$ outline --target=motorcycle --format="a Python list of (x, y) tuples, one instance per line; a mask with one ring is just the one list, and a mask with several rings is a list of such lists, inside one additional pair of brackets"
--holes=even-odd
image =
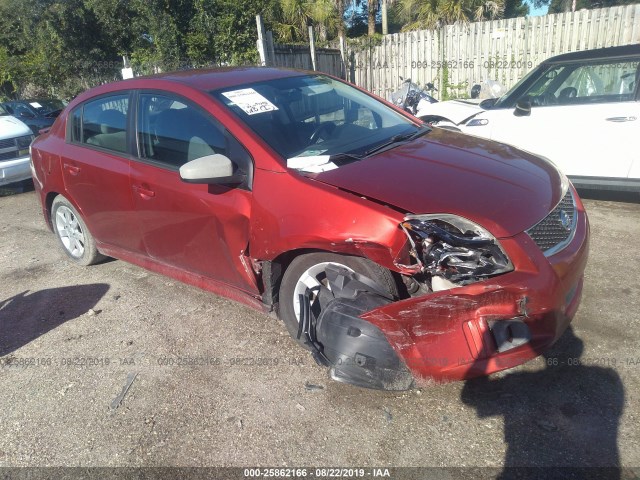
[(398, 106), (412, 115), (417, 116), (418, 112), (427, 105), (439, 102), (433, 97), (433, 93), (437, 91), (433, 83), (427, 83), (423, 89), (409, 78), (406, 80), (400, 77), (402, 83), (399, 89), (391, 94), (391, 102)]

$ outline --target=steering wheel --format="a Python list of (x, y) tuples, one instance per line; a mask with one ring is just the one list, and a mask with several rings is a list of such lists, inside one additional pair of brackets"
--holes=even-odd
[(329, 134), (335, 129), (335, 124), (330, 122), (325, 122), (316, 127), (312, 134), (310, 135), (309, 140), (310, 144), (314, 144), (319, 143), (320, 140), (323, 139), (322, 133), (326, 130), (326, 133)]
[(560, 101), (568, 99), (577, 97), (577, 89), (574, 87), (566, 87), (559, 92), (558, 99)]

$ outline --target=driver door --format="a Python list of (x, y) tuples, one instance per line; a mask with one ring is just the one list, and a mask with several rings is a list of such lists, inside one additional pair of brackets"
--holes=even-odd
[(157, 262), (177, 268), (187, 273), (210, 278), (253, 294), (258, 293), (255, 275), (250, 269), (247, 259), (252, 195), (248, 185), (235, 188), (215, 185), (186, 183), (180, 178), (179, 167), (192, 160), (214, 154), (224, 154), (245, 171), (253, 167), (248, 153), (210, 114), (184, 98), (161, 92), (141, 92), (138, 97), (138, 123), (137, 127), (139, 158), (131, 162), (131, 193), (146, 254)]

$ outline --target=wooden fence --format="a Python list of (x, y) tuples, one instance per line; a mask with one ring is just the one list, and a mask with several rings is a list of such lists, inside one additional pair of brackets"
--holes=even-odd
[(265, 66), (274, 66), (310, 70), (315, 70), (330, 74), (338, 77), (345, 78), (346, 71), (342, 53), (340, 49), (322, 48), (315, 48), (313, 34), (313, 28), (309, 26), (309, 33), (311, 41), (309, 46), (278, 44), (274, 43), (272, 32), (264, 30), (264, 25), (260, 15), (256, 15), (258, 34), (257, 47), (260, 58), (260, 65)]
[[(282, 67), (313, 70), (312, 56), (309, 47), (294, 45), (275, 44), (273, 49), (275, 58), (275, 65)], [(316, 70), (334, 75), (340, 77), (344, 77), (344, 69), (340, 51), (339, 49), (315, 48), (316, 64)]]
[(449, 25), (437, 30), (424, 30), (385, 35), (381, 40), (368, 38), (348, 40), (342, 49), (315, 49), (312, 42), (309, 47), (273, 44), (271, 32), (265, 32), (258, 17), (258, 43), (262, 64), (321, 71), (343, 78), (387, 99), (401, 85), (400, 77), (409, 78), (421, 85), (432, 81), (438, 89), (435, 96), (441, 99), (468, 95), (471, 85), (487, 80), (497, 80), (508, 89), (530, 70), (546, 58), (563, 53), (610, 46), (640, 43), (640, 4), (631, 5), (531, 17), (524, 17), (464, 24)]
[(489, 79), (496, 80), (509, 88), (535, 66), (545, 59), (562, 53), (611, 46), (640, 43), (640, 4), (531, 17), (525, 17), (446, 26), (438, 30), (414, 31), (384, 36), (381, 41), (367, 40), (348, 43), (346, 63), (348, 80), (385, 98), (401, 84), (400, 77), (409, 78), (423, 86), (427, 81), (435, 83), (441, 97), (446, 93), (449, 97), (468, 94), (471, 85)]

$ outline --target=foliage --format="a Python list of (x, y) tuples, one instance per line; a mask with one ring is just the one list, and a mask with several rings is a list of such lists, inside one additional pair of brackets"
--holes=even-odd
[[(278, 0), (0, 0), (0, 97), (21, 96), (28, 92), (36, 92), (60, 98), (69, 98), (94, 85), (119, 79), (124, 55), (129, 58), (135, 71), (139, 73), (151, 73), (199, 66), (255, 63), (257, 55), (255, 44), (257, 38), (255, 15), (264, 12), (278, 12), (279, 6)], [(266, 14), (265, 21), (272, 22), (271, 14)]]
[(505, 0), (400, 0), (397, 7), (399, 16), (406, 22), (403, 30), (409, 30), (421, 28), (437, 28), (443, 25), (458, 22), (480, 21), (487, 19), (502, 18), (505, 8)]

